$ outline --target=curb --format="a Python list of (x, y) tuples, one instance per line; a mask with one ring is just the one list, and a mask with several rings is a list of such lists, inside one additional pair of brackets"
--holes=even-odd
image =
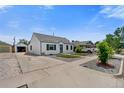
[(115, 76), (121, 76), (123, 73), (123, 68), (124, 62), (124, 58), (122, 57), (120, 68), (118, 73), (116, 74), (112, 74)]

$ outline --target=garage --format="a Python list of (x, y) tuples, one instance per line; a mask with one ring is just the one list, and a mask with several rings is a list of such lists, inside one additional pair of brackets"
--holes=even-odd
[(17, 52), (26, 52), (26, 47), (17, 47)]
[(5, 53), (12, 52), (12, 46), (9, 44), (5, 42), (1, 41), (0, 42), (0, 53)]
[(27, 45), (20, 43), (22, 44), (17, 44), (15, 47), (15, 51), (18, 52), (26, 52), (27, 50)]

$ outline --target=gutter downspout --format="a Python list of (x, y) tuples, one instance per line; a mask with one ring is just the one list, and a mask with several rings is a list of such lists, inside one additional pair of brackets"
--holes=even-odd
[(42, 45), (41, 44), (42, 44), (40, 40), (40, 54), (41, 56), (42, 54)]

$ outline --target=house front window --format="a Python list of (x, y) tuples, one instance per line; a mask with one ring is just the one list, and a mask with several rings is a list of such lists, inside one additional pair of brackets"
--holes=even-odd
[(46, 49), (49, 50), (56, 50), (56, 45), (52, 44), (47, 44)]
[(66, 50), (68, 50), (68, 45), (66, 45)]
[(32, 44), (30, 47), (30, 50), (32, 50)]
[(72, 50), (73, 49), (72, 44), (70, 49)]

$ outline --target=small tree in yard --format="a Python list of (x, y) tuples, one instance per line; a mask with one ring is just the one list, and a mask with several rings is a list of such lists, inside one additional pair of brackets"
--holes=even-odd
[(102, 41), (104, 42), (100, 42), (97, 46), (98, 50), (98, 57), (101, 63), (106, 64), (107, 64), (108, 59), (113, 55), (113, 50), (111, 46), (105, 41)]

